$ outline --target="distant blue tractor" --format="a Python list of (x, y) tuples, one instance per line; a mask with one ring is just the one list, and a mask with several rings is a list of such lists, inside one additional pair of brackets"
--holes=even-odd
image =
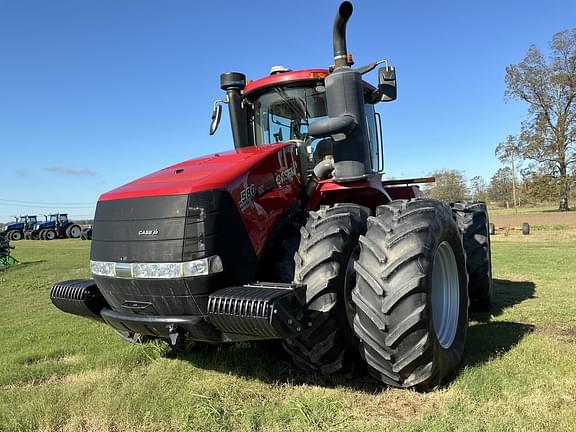
[(3, 232), (2, 233), (5, 238), (10, 241), (16, 241), (20, 240), (24, 238), (24, 233), (32, 228), (37, 222), (37, 216), (33, 215), (24, 215), (26, 216), (15, 217), (15, 222), (7, 224)]
[(46, 221), (35, 224), (32, 230), (27, 233), (27, 237), (32, 239), (51, 240), (58, 238), (80, 238), (81, 232), (80, 226), (69, 220), (67, 214), (58, 213), (58, 214), (50, 214)]

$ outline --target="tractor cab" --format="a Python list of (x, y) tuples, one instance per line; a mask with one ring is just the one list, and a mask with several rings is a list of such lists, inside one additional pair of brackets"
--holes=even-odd
[(49, 215), (49, 222), (52, 222), (56, 224), (63, 225), (67, 223), (68, 222), (68, 218), (67, 214), (53, 214)]
[[(287, 142), (295, 143), (299, 149), (302, 173), (310, 173), (317, 164), (327, 159), (333, 159), (334, 140), (330, 137), (317, 138), (310, 135), (308, 129), (311, 123), (328, 118), (324, 79), (328, 74), (327, 70), (292, 71), (283, 67), (273, 67), (270, 77), (250, 82), (245, 89), (245, 96), (252, 110), (249, 121), (253, 146), (259, 146)], [(383, 169), (382, 150), (382, 139), (379, 116), (375, 111), (370, 95), (375, 89), (369, 83), (364, 83), (366, 97), (364, 106), (366, 122), (369, 131), (371, 168), (374, 173), (381, 173)]]
[[(226, 99), (215, 102), (210, 134), (216, 131), (221, 115), (221, 102), (228, 103), (235, 148), (285, 143), (297, 144), (302, 173), (306, 176), (312, 173), (316, 165), (326, 160), (348, 163), (356, 159), (361, 162), (362, 167), (351, 174), (344, 170), (344, 175), (340, 175), (340, 181), (352, 181), (382, 174), (384, 169), (382, 131), (380, 117), (373, 106), (380, 101), (390, 101), (396, 99), (396, 77), (394, 67), (386, 66), (379, 69), (379, 84), (377, 88), (362, 80), (361, 75), (371, 71), (381, 62), (376, 62), (354, 70), (349, 68), (353, 62), (350, 56), (347, 60), (348, 68), (355, 77), (354, 86), (362, 96), (353, 108), (359, 114), (354, 117), (354, 125), (349, 131), (333, 129), (333, 125), (326, 128), (331, 123), (335, 108), (346, 107), (346, 102), (330, 100), (329, 89), (333, 71), (325, 69), (314, 69), (294, 71), (282, 66), (273, 67), (269, 76), (253, 81), (246, 82), (246, 77), (237, 71), (221, 74), (221, 88), (226, 91)], [(346, 133), (354, 128), (364, 136), (350, 142)], [(310, 125), (325, 125), (314, 133), (310, 133)]]
[(35, 224), (37, 223), (37, 216), (25, 216), (25, 224), (26, 228), (30, 228), (31, 227)]

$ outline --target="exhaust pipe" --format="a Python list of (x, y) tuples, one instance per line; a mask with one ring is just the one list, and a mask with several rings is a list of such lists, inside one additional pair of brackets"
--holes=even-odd
[(335, 68), (343, 66), (349, 66), (346, 42), (346, 25), (353, 12), (353, 7), (351, 3), (345, 0), (340, 6), (335, 18), (333, 28), (333, 45)]
[(330, 136), (334, 142), (333, 148), (334, 166), (333, 178), (337, 183), (341, 183), (365, 180), (373, 174), (371, 165), (369, 137), (365, 119), (363, 81), (360, 73), (350, 67), (346, 43), (346, 25), (353, 12), (353, 6), (349, 1), (343, 1), (340, 6), (334, 20), (333, 31), (334, 69), (325, 79), (327, 109), (328, 119), (321, 120), (310, 125), (309, 134), (313, 136), (324, 137)]
[(246, 84), (246, 76), (238, 72), (227, 72), (220, 75), (221, 89), (226, 91), (230, 117), (231, 126), (234, 143), (236, 149), (251, 146), (252, 141), (248, 124), (248, 113), (243, 101), (243, 96), (242, 92)]

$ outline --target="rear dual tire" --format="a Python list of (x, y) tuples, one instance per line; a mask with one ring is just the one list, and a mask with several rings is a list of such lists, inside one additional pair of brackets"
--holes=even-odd
[(493, 300), (493, 293), (491, 263), (490, 226), (486, 205), (482, 202), (471, 203), (465, 202), (457, 202), (452, 205), (452, 210), (456, 221), (461, 232), (463, 244), (466, 256), (466, 264), (469, 280), (468, 287), (470, 302), (470, 309), (474, 311), (490, 311)]

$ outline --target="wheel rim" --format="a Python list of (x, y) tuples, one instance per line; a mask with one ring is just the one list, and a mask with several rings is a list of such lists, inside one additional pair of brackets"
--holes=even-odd
[(73, 227), (70, 231), (71, 237), (74, 238), (78, 238), (80, 235), (80, 228), (76, 227)]
[(55, 237), (54, 233), (51, 231), (47, 231), (49, 232), (46, 232), (45, 236), (47, 240), (53, 240)]
[(22, 236), (20, 232), (14, 232), (12, 235), (12, 239), (15, 241), (21, 240)]
[(438, 341), (441, 346), (446, 349), (452, 345), (458, 328), (459, 310), (460, 297), (458, 268), (452, 247), (445, 241), (439, 245), (434, 257), (432, 280), (432, 312), (434, 329)]

